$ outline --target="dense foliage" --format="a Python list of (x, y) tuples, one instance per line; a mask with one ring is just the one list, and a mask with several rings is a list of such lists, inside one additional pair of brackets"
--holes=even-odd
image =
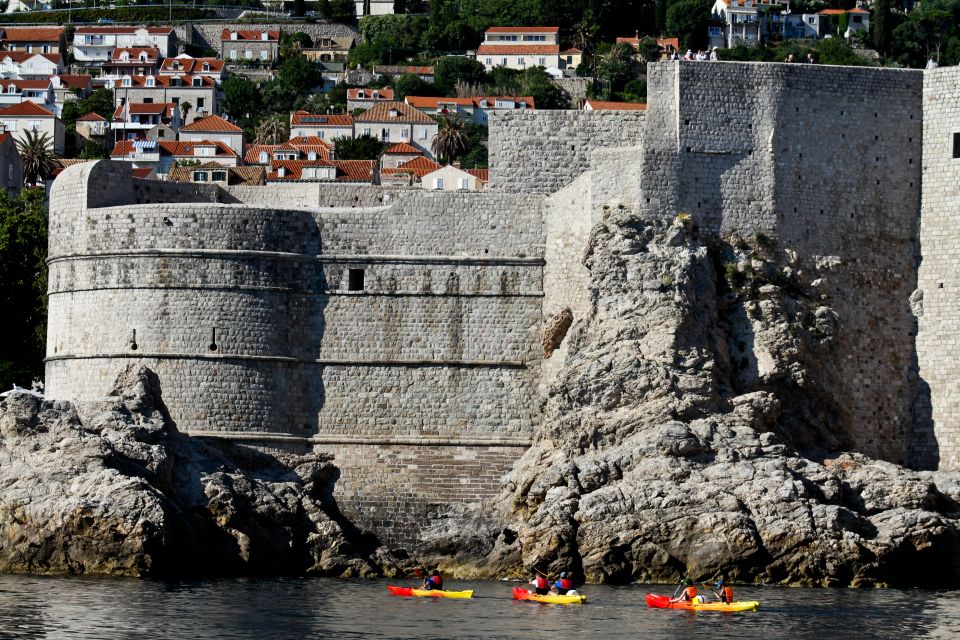
[(336, 149), (336, 158), (339, 160), (369, 160), (378, 159), (384, 148), (384, 144), (378, 139), (369, 135), (362, 135), (354, 138), (346, 137), (339, 137), (334, 139), (333, 143)]
[(0, 388), (9, 389), (15, 383), (26, 387), (35, 379), (42, 379), (46, 326), (46, 289), (47, 271), (45, 263), (47, 247), (47, 223), (43, 188), (37, 189), (24, 189), (16, 198), (0, 190), (0, 304), (9, 311), (3, 315), (3, 333), (5, 338), (0, 345)]

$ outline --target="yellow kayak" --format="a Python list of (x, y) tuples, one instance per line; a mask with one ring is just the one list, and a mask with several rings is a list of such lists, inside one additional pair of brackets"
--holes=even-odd
[(647, 594), (646, 601), (649, 607), (656, 608), (664, 608), (694, 610), (705, 611), (720, 611), (731, 612), (754, 611), (758, 610), (760, 605), (759, 601), (736, 601), (732, 603), (710, 602), (695, 602), (685, 601), (671, 602), (670, 596), (664, 596), (651, 594)]
[(553, 594), (539, 595), (526, 589), (514, 587), (513, 592), (514, 599), (556, 604), (581, 604), (587, 601), (586, 595), (561, 595)]
[(388, 590), (395, 595), (425, 597), (443, 598), (466, 599), (472, 598), (474, 590), (456, 591), (437, 590), (435, 589), (429, 590), (387, 585)]

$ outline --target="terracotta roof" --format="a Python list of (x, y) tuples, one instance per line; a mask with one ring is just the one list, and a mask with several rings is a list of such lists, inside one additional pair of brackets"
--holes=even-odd
[(168, 35), (175, 30), (171, 27), (145, 27), (123, 26), (82, 26), (75, 29), (75, 34), (134, 34), (138, 31), (144, 29), (150, 34), (157, 35)]
[(131, 115), (154, 114), (164, 114), (177, 106), (173, 103), (130, 103), (127, 105), (128, 111)]
[[(322, 159), (313, 161), (305, 160), (275, 160), (271, 162), (271, 170), (267, 175), (267, 180), (301, 180), (304, 167), (327, 167), (336, 166), (331, 162)], [(280, 176), (279, 170), (282, 166), (286, 175)]]
[(659, 37), (655, 40), (657, 40), (658, 45), (662, 48), (672, 47), (673, 49), (678, 50), (680, 46), (678, 37)]
[(40, 56), (56, 64), (60, 64), (62, 60), (62, 56), (57, 53), (46, 53), (19, 51), (2, 51), (0, 54), (0, 59), (9, 58), (14, 62), (21, 64), (27, 60), (36, 56)]
[(122, 62), (121, 57), (126, 52), (131, 59), (131, 62), (138, 60), (141, 53), (146, 54), (148, 60), (157, 60), (160, 56), (160, 52), (158, 48), (154, 47), (118, 47), (113, 49), (111, 56), (111, 61), (116, 62)]
[(322, 127), (326, 126), (333, 127), (352, 127), (354, 120), (353, 116), (349, 115), (335, 115), (311, 114), (305, 111), (298, 111), (292, 114), (291, 126), (305, 126)]
[(505, 45), (483, 44), (477, 50), (478, 55), (549, 55), (559, 55), (559, 45)]
[(0, 109), (0, 117), (55, 117), (54, 114), (45, 109), (34, 102), (28, 100), (2, 109)]
[(855, 8), (850, 10), (836, 9), (824, 9), (816, 13), (819, 15), (841, 15), (853, 13), (862, 14), (869, 14), (869, 11), (861, 8)]
[(427, 108), (432, 109), (438, 108), (441, 103), (446, 104), (462, 106), (473, 106), (473, 99), (469, 98), (455, 98), (424, 96), (408, 96), (404, 99), (406, 103), (416, 108), (421, 109)]
[(50, 85), (50, 79), (44, 79), (42, 80), (0, 80), (0, 86), (4, 87), (4, 92), (11, 85), (15, 86), (21, 92), (25, 89), (47, 89)]
[(434, 75), (435, 68), (431, 66), (415, 66), (393, 65), (374, 65), (373, 70), (373, 74), (400, 75), (408, 74), (419, 75)]
[(58, 42), (64, 33), (64, 27), (26, 27), (22, 28), (14, 27), (2, 27), (3, 35), (2, 40), (12, 42)]
[(324, 139), (317, 136), (296, 136), (298, 137), (291, 138), (287, 144), (294, 146), (319, 146), (328, 149), (332, 149), (334, 146)]
[[(161, 65), (161, 71), (187, 74), (204, 73), (221, 73), (226, 61), (215, 58), (177, 58), (166, 58)], [(208, 64), (208, 71), (203, 71), (203, 64)], [(175, 66), (179, 64), (179, 69)]]
[(333, 163), (337, 168), (337, 181), (363, 182), (371, 182), (376, 162), (375, 160), (334, 160)]
[(489, 169), (465, 169), (466, 173), (472, 175), (484, 183), (489, 182)]
[[(535, 102), (533, 96), (478, 96), (471, 99), (475, 107), (482, 108), (495, 108), (495, 104), (496, 100), (503, 100), (517, 102), (524, 102), (531, 108), (535, 108)], [(487, 107), (482, 107), (481, 102), (485, 100), (489, 103)]]
[(181, 167), (182, 166), (172, 167), (167, 174), (167, 180), (173, 182), (193, 182), (193, 172), (197, 170), (221, 170), (227, 172), (227, 183), (231, 185), (236, 184), (242, 184), (250, 186), (260, 186), (265, 184), (266, 170), (262, 167), (237, 167), (225, 166), (212, 160), (199, 166)]
[(440, 164), (428, 158), (420, 156), (404, 163), (395, 168), (384, 169), (380, 172), (384, 175), (411, 174), (415, 176), (419, 179), (425, 175), (434, 171), (442, 167)]
[(387, 149), (384, 153), (387, 154), (414, 155), (424, 155), (421, 150), (406, 143), (398, 143)]
[[(412, 106), (404, 103), (393, 101), (377, 102), (368, 110), (356, 117), (355, 121), (359, 123), (384, 123), (395, 122), (406, 123), (437, 124), (432, 118), (422, 113)], [(395, 112), (395, 115), (390, 115)]]
[(132, 177), (140, 179), (149, 179), (151, 175), (155, 175), (154, 169), (150, 167), (144, 168), (136, 168), (132, 169)]
[(505, 27), (491, 27), (487, 29), (486, 33), (557, 33), (560, 29), (557, 27), (522, 27), (509, 26)]
[[(202, 87), (212, 87), (216, 86), (216, 82), (208, 76), (198, 75), (170, 76), (152, 75), (154, 76), (136, 75), (130, 76), (131, 82), (131, 87), (145, 87), (147, 77), (153, 77), (157, 86), (163, 86), (167, 87), (172, 86), (172, 79), (180, 77), (182, 82), (181, 86), (187, 88), (193, 86), (193, 78), (202, 78)], [(122, 79), (118, 79), (114, 81), (114, 88), (125, 88), (122, 83)]]
[(106, 122), (106, 119), (94, 112), (90, 112), (81, 116), (77, 118), (76, 122)]
[[(394, 89), (387, 87), (378, 89), (362, 88), (354, 88), (348, 89), (347, 100), (357, 100), (361, 99), (368, 100), (394, 100)], [(362, 91), (364, 95), (361, 98), (360, 94)], [(375, 92), (377, 95), (373, 96)]]
[(269, 40), (262, 40), (261, 35), (264, 31), (260, 30), (237, 30), (223, 29), (221, 33), (221, 41), (232, 41), (231, 34), (233, 32), (237, 33), (237, 41), (248, 41), (252, 40), (268, 42), (275, 41), (279, 41), (280, 37), (280, 30), (266, 30)]
[(84, 89), (92, 86), (92, 76), (87, 74), (59, 74), (58, 77), (62, 85), (72, 88), (77, 88)]
[(593, 110), (646, 110), (647, 106), (646, 103), (618, 102), (609, 101), (586, 100), (585, 107), (588, 103)]
[[(189, 141), (157, 141), (161, 155), (174, 156), (186, 156), (195, 157), (194, 148), (198, 146), (215, 146), (217, 149), (216, 156), (225, 157), (237, 157), (237, 154), (228, 146), (223, 142), (200, 141), (195, 142)], [(133, 150), (133, 141), (129, 140), (124, 140), (116, 143), (116, 144), (110, 156), (123, 157), (131, 154)]]
[(262, 151), (268, 152), (268, 161), (273, 160), (273, 153), (278, 150), (294, 152), (298, 152), (297, 149), (288, 143), (276, 145), (251, 144), (246, 146), (245, 161), (254, 164), (260, 164), (259, 156)]
[(4, 143), (7, 140), (12, 138), (11, 134), (8, 132), (3, 132), (0, 136), (0, 144)]
[(190, 132), (194, 131), (203, 132), (217, 132), (244, 133), (242, 128), (227, 121), (217, 115), (211, 115), (196, 120), (192, 123), (181, 127), (180, 131)]
[(561, 54), (567, 54), (578, 55), (583, 53), (584, 52), (580, 49), (573, 47), (571, 47), (562, 51), (561, 50)]

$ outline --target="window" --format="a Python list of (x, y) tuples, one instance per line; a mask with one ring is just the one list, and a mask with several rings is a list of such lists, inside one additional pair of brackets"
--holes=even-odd
[(179, 105), (180, 99), (180, 97), (173, 97), (172, 96), (171, 101), (174, 105)]
[(546, 62), (545, 58), (542, 58), (542, 57), (538, 59), (538, 64), (541, 66), (545, 66)]
[(7, 93), (9, 94), (13, 94), (17, 93), (17, 90), (15, 85), (9, 85), (7, 89)]
[(366, 136), (370, 136), (371, 134), (371, 130), (369, 127), (365, 127), (364, 129), (363, 127), (363, 131), (362, 135)]
[(812, 25), (816, 24), (815, 23), (815, 18), (813, 17), (809, 17), (808, 19), (808, 23)]
[(165, 133), (166, 133), (164, 129), (161, 128), (157, 130), (157, 137), (158, 139), (163, 138), (165, 138)]
[(716, 26), (710, 26), (708, 29), (710, 37), (718, 37), (722, 36), (722, 31), (720, 27)]
[(224, 182), (228, 179), (225, 171), (212, 171), (212, 180), (216, 182), (217, 181)]
[(390, 137), (390, 130), (387, 128), (383, 128), (381, 132), (381, 136), (383, 141), (389, 141)]
[(462, 190), (465, 190), (469, 188), (468, 185), (468, 179), (466, 178), (459, 178), (458, 181), (458, 188)]
[(321, 139), (325, 139), (325, 131), (323, 130), (319, 130), (319, 136)]
[(490, 58), (486, 58), (485, 61), (485, 65), (488, 66), (492, 66), (492, 59)]
[(201, 97), (198, 97), (197, 100), (197, 105), (196, 105), (198, 110), (203, 109), (205, 105), (205, 99)]
[(261, 51), (260, 54), (260, 58), (263, 62), (264, 61), (268, 60), (268, 52), (266, 51)]
[(420, 131), (420, 137), (419, 135), (420, 140), (426, 140), (428, 135), (428, 132), (425, 126)]
[(125, 76), (122, 80), (122, 86), (125, 87), (130, 87), (131, 85), (131, 78)]
[(29, 125), (29, 129), (35, 132), (39, 131), (41, 123), (39, 121), (33, 120), (35, 121), (30, 121)]
[(364, 269), (348, 269), (348, 291), (364, 291)]
[(259, 155), (259, 162), (265, 165), (268, 161), (268, 155), (266, 151), (261, 151)]
[(235, 50), (231, 50), (230, 52), (230, 56), (229, 56), (231, 60), (236, 60), (238, 56), (237, 55), (237, 51)]
[(444, 188), (444, 179), (442, 178), (435, 178), (434, 181), (434, 189), (441, 190)]
[(251, 50), (245, 50), (245, 58), (249, 60), (253, 60), (253, 51)]
[(502, 66), (506, 66), (507, 64), (507, 57), (506, 59), (505, 57), (501, 59), (501, 64)]
[(144, 104), (152, 104), (154, 100), (153, 98), (144, 98), (143, 101)]
[(315, 151), (310, 151), (308, 154), (308, 159), (309, 161), (313, 161), (317, 160), (317, 155)]
[(201, 87), (202, 85), (202, 78), (196, 77), (192, 79), (192, 86), (195, 87)]
[(525, 58), (521, 57), (519, 57), (518, 60), (518, 64), (521, 65), (525, 65)]
[(854, 24), (861, 24), (862, 22), (862, 16), (856, 15), (852, 16), (851, 17), (851, 22)]
[(193, 171), (193, 182), (204, 182), (208, 181), (208, 173), (204, 171)]
[(51, 53), (51, 47), (48, 45), (43, 45), (42, 51), (44, 52), (42, 53)]
[(953, 133), (953, 158), (960, 158), (960, 133)]

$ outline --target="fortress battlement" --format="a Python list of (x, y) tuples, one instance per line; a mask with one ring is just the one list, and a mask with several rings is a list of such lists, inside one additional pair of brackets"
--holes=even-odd
[(262, 446), (316, 449), (333, 453), (342, 471), (337, 497), (346, 513), (393, 541), (415, 534), (417, 523), (450, 503), (475, 501), (499, 493), (501, 477), (530, 442), (540, 421), (540, 399), (566, 356), (566, 342), (546, 361), (538, 336), (546, 320), (565, 307), (582, 319), (592, 305), (583, 255), (591, 229), (609, 208), (628, 207), (671, 218), (687, 211), (702, 228), (718, 235), (766, 233), (806, 258), (836, 265), (828, 278), (833, 309), (842, 317), (841, 354), (833, 363), (844, 408), (843, 421), (863, 453), (918, 466), (958, 468), (960, 409), (956, 260), (960, 239), (953, 217), (960, 162), (960, 69), (921, 71), (767, 64), (670, 62), (651, 65), (648, 76), (649, 108), (644, 112), (541, 111), (490, 115), (490, 189), (477, 193), (440, 193), (321, 183), (224, 189), (131, 179), (129, 165), (104, 161), (71, 166), (53, 184), (50, 209), (49, 304), (46, 385), (52, 399), (99, 398), (124, 364), (138, 360), (158, 372), (172, 416), (183, 431), (250, 441)]

